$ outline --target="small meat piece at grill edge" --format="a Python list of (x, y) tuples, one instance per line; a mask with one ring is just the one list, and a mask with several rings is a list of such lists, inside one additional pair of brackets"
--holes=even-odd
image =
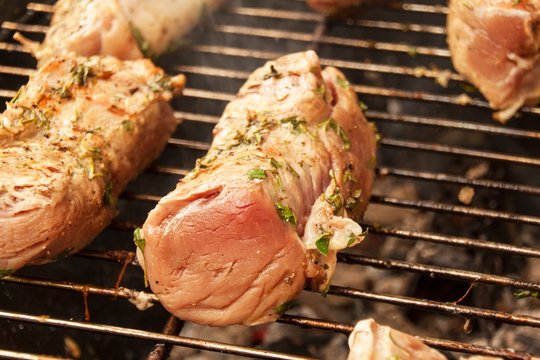
[(285, 308), (285, 304), (296, 296), (307, 282), (314, 290), (325, 291), (335, 268), (337, 251), (358, 244), (365, 236), (360, 226), (350, 218), (359, 218), (367, 206), (374, 174), (376, 144), (374, 127), (365, 120), (353, 88), (338, 70), (330, 67), (321, 72), (318, 56), (312, 51), (282, 57), (256, 70), (242, 87), (237, 96), (226, 108), (214, 132), (215, 138), (207, 155), (198, 161), (195, 169), (180, 182), (175, 190), (163, 198), (149, 216), (143, 227), (145, 241), (143, 253), (138, 249), (139, 260), (145, 268), (148, 282), (164, 307), (179, 318), (203, 324), (215, 325), (244, 324), (250, 325), (274, 321)]
[(32, 76), (29, 81), (7, 105), (7, 109), (0, 117), (0, 275), (5, 275), (25, 265), (49, 262), (79, 250), (94, 238), (111, 220), (116, 213), (115, 204), (121, 190), (161, 152), (177, 123), (168, 101), (183, 88), (185, 79), (182, 75), (170, 78), (148, 60), (121, 61), (111, 57), (73, 58), (53, 58)]
[(524, 105), (535, 105), (540, 99), (540, 0), (513, 1), (507, 0), (451, 0), (449, 4), (449, 12), (447, 26), (448, 40), (454, 66), (464, 77), (479, 89), (489, 102), (492, 108), (499, 111), (494, 114), (494, 118), (505, 123)]
[(382, 326), (378, 324), (372, 319), (367, 319), (358, 322), (350, 336), (348, 342), (350, 350), (348, 360), (387, 360), (391, 359), (408, 360), (414, 360), (418, 359), (427, 360), (446, 360), (447, 358), (439, 352), (429, 347), (414, 337), (386, 326)]
[(356, 7), (358, 7), (363, 4), (366, 0), (307, 0), (308, 5), (315, 10), (320, 13), (327, 16), (333, 16), (341, 13), (342, 11)]
[(35, 44), (30, 45), (34, 50), (34, 55), (42, 62), (53, 56), (73, 52), (80, 56), (111, 55), (123, 60), (138, 59), (143, 57), (156, 56), (175, 46), (188, 31), (197, 23), (201, 16), (218, 6), (223, 0), (59, 0), (55, 6), (50, 28), (42, 45)]

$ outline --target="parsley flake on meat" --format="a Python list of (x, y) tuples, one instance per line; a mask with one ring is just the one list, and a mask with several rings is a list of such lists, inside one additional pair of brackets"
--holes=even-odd
[(316, 246), (319, 251), (324, 255), (328, 255), (330, 239), (330, 234), (324, 234), (317, 240), (316, 241)]
[(296, 225), (297, 220), (295, 215), (292, 209), (289, 207), (281, 203), (276, 203), (276, 208), (280, 217), (286, 222), (287, 222), (293, 225)]
[(142, 229), (140, 228), (136, 228), (133, 233), (134, 235), (133, 240), (135, 244), (140, 250), (144, 252), (145, 245), (145, 241)]
[(266, 178), (266, 174), (264, 170), (259, 168), (255, 168), (248, 171), (247, 175), (250, 180), (260, 180)]

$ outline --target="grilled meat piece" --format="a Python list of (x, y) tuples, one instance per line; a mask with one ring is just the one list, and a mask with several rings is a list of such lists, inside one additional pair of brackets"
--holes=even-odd
[(115, 201), (127, 182), (132, 179), (160, 153), (176, 125), (172, 110), (167, 101), (184, 86), (184, 76), (170, 78), (148, 60), (122, 61), (109, 57), (75, 58), (54, 58), (31, 76), (27, 85), (22, 87), (0, 118), (0, 273), (4, 275), (27, 264), (45, 263), (79, 250), (95, 237), (110, 221), (115, 214)]
[(111, 55), (124, 60), (153, 56), (157, 56), (173, 46), (196, 24), (202, 15), (218, 6), (222, 0), (88, 0), (61, 0), (56, 4), (50, 28), (42, 45), (32, 44), (35, 56), (41, 61), (45, 61), (52, 56), (73, 52), (81, 56), (104, 55)]
[(178, 184), (175, 190), (163, 198), (149, 216), (143, 228), (145, 243), (143, 251), (138, 254), (152, 289), (169, 312), (183, 319), (210, 325), (257, 324), (275, 320), (288, 302), (300, 292), (307, 280), (312, 288), (325, 291), (335, 267), (337, 250), (358, 244), (364, 237), (362, 228), (351, 219), (361, 216), (367, 205), (374, 173), (376, 142), (374, 128), (364, 119), (354, 90), (336, 68), (326, 68), (322, 73), (317, 55), (310, 51), (281, 57), (256, 70), (240, 90), (236, 98), (229, 104), (214, 131), (215, 138), (207, 155), (198, 161), (195, 169)]
[(350, 349), (348, 360), (386, 360), (390, 359), (411, 360), (421, 359), (424, 360), (446, 360), (446, 357), (439, 352), (430, 348), (414, 337), (386, 326), (378, 325), (372, 318), (358, 322), (350, 336), (348, 341)]
[(511, 1), (507, 0), (451, 0), (449, 4), (449, 13), (447, 26), (448, 40), (454, 66), (465, 78), (478, 88), (487, 99), (493, 109), (500, 110), (493, 116), (499, 121), (506, 122), (524, 105), (535, 105), (540, 99), (540, 9), (540, 0)]
[(345, 10), (361, 6), (366, 0), (307, 0), (308, 5), (318, 12), (324, 15), (329, 16), (333, 16), (338, 14)]

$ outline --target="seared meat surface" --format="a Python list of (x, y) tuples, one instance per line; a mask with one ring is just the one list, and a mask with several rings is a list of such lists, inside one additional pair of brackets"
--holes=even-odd
[(81, 249), (107, 225), (115, 214), (116, 199), (128, 181), (132, 179), (158, 155), (165, 145), (176, 124), (173, 112), (167, 101), (184, 86), (184, 76), (170, 78), (148, 60), (123, 62), (111, 57), (74, 58), (53, 58), (31, 77), (27, 85), (22, 87), (16, 97), (7, 104), (7, 109), (0, 117), (0, 272), (4, 275), (27, 264), (37, 264), (51, 261)]
[(138, 254), (152, 289), (170, 312), (183, 319), (210, 325), (256, 324), (275, 320), (288, 302), (300, 292), (307, 281), (314, 290), (325, 291), (335, 267), (337, 251), (359, 243), (365, 237), (362, 228), (350, 218), (359, 218), (367, 206), (374, 174), (376, 142), (374, 128), (365, 120), (352, 87), (336, 68), (327, 68), (322, 72), (316, 53), (309, 51), (286, 56), (270, 62), (253, 73), (226, 109), (214, 131), (215, 138), (207, 155), (198, 161), (195, 169), (180, 182), (175, 190), (163, 198), (150, 214), (143, 228), (145, 241), (143, 251)]
[(60, 0), (56, 4), (50, 28), (42, 45), (33, 45), (35, 49), (34, 53), (40, 61), (45, 61), (52, 56), (73, 52), (81, 56), (104, 55), (110, 55), (125, 60), (159, 55), (179, 41), (198, 22), (199, 18), (219, 5), (223, 0)]
[(540, 100), (540, 0), (513, 1), (509, 0), (450, 0), (447, 29), (448, 33), (448, 40), (454, 66), (465, 78), (478, 88), (487, 99), (493, 109), (498, 110), (494, 117), (501, 122), (507, 121), (524, 105), (534, 105)]
[(366, 319), (358, 322), (355, 327), (349, 338), (350, 353), (347, 360), (387, 360), (391, 359), (408, 360), (414, 360), (418, 359), (427, 360), (446, 360), (447, 358), (439, 352), (429, 347), (414, 337), (386, 326), (382, 326), (378, 324), (372, 319)]

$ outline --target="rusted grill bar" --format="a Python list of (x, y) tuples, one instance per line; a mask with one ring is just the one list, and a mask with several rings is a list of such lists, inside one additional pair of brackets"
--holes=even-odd
[[(421, 58), (447, 59), (449, 55), (447, 48), (363, 39), (325, 34), (322, 17), (314, 13), (294, 10), (277, 10), (266, 7), (251, 7), (262, 0), (252, 0), (248, 6), (234, 6), (223, 11), (230, 17), (309, 23), (313, 31), (280, 30), (226, 23), (215, 25), (211, 31), (220, 36), (232, 36), (239, 39), (269, 41), (277, 40), (331, 46), (337, 49), (353, 48), (400, 55), (407, 54)], [(1, 319), (150, 340), (158, 343), (148, 358), (161, 359), (167, 346), (172, 344), (245, 356), (273, 359), (294, 359), (302, 357), (227, 344), (177, 336), (179, 322), (170, 316), (162, 334), (125, 327), (77, 322), (0, 310)], [(456, 280), (463, 282), (538, 291), (540, 283), (507, 276), (348, 253), (341, 253), (338, 260), (361, 270), (360, 266), (370, 266), (381, 270), (407, 272)], [(330, 295), (390, 304), (471, 318), (488, 319), (504, 323), (540, 327), (540, 318), (456, 304), (391, 294), (384, 294), (333, 285), (329, 290)], [(534, 141), (540, 139), (540, 131), (468, 120), (410, 114), (395, 114), (377, 108), (365, 111), (368, 118), (382, 124), (435, 128), (492, 137)], [(394, 134), (386, 136), (383, 131), (382, 148), (448, 157), (495, 162), (511, 166), (525, 166), (536, 172), (540, 159), (498, 151), (479, 150), (464, 146), (433, 143), (401, 138)], [(455, 174), (415, 170), (383, 164), (377, 168), (378, 177), (392, 177), (401, 181), (422, 181), (437, 185), (465, 186), (520, 195), (540, 195), (540, 187), (501, 180), (477, 179)], [(525, 257), (540, 258), (540, 249), (506, 243), (467, 237), (383, 227), (375, 223), (365, 223), (372, 234), (412, 241), (419, 241)], [(522, 225), (540, 226), (540, 217), (471, 206), (464, 206), (429, 200), (409, 199), (379, 194), (372, 198), (372, 203), (397, 208), (415, 209), (440, 215), (449, 214), (461, 217), (497, 220)], [(464, 100), (461, 96), (424, 90), (412, 92), (398, 88), (360, 83), (352, 85), (362, 98), (371, 96), (386, 100), (397, 99), (433, 106), (481, 110), (489, 108), (484, 100), (477, 98)], [(6, 284), (90, 294), (124, 301), (134, 294), (133, 290), (15, 275), (0, 280)], [(349, 71), (396, 76), (413, 81), (418, 78), (439, 79), (441, 69), (423, 67), (420, 75), (417, 67), (386, 64), (362, 60), (352, 61), (333, 58), (321, 58), (322, 65), (336, 66)], [(243, 48), (234, 44), (219, 45), (202, 43), (187, 44), (184, 51), (213, 56), (250, 60), (254, 64), (283, 55), (278, 51), (256, 49), (249, 46)], [(373, 31), (428, 35), (444, 39), (445, 31), (443, 24), (402, 23), (386, 20), (361, 18), (348, 22), (347, 26)], [(192, 64), (176, 64), (168, 71), (180, 71), (192, 76), (243, 81), (250, 73), (247, 67), (237, 70), (224, 63), (219, 66)], [(425, 343), (444, 350), (522, 359), (530, 358), (529, 354), (443, 339), (420, 337)], [(347, 335), (353, 327), (349, 324), (285, 314), (278, 322), (295, 326), (332, 331)], [(133, 252), (116, 249), (114, 244), (111, 250), (84, 250), (75, 257), (95, 262), (121, 262), (127, 258), (130, 265), (138, 265)], [(185, 90), (185, 97), (200, 101), (227, 102), (235, 95), (222, 89), (191, 87)], [(181, 133), (170, 139), (168, 150), (193, 151), (202, 154), (209, 148), (209, 140), (193, 139)], [(217, 113), (194, 113), (183, 105), (176, 107), (176, 117), (194, 125), (208, 126), (218, 122)], [(392, 5), (393, 10), (408, 14), (433, 14), (443, 16), (449, 11), (445, 6), (407, 3)], [(155, 176), (185, 176), (190, 170), (189, 164), (174, 166), (157, 162), (146, 173)], [(2, 23), (2, 30), (41, 35), (47, 30), (47, 25), (10, 21)], [(162, 195), (132, 190), (122, 193), (122, 199), (129, 203), (153, 205)], [(30, 76), (34, 69), (0, 63), (0, 75)], [(108, 230), (130, 232), (141, 223), (138, 219), (113, 222)], [(0, 41), (0, 50), (28, 57), (28, 50), (15, 43)], [(52, 13), (53, 7), (47, 4), (29, 3), (26, 9), (40, 14)], [(0, 83), (0, 97), (9, 98), (15, 95), (16, 89), (11, 83)], [(463, 77), (451, 71), (443, 75), (452, 83), (463, 83)], [(1, 350), (0, 356), (25, 358), (33, 355)], [(540, 107), (523, 109), (523, 114), (540, 114)], [(157, 302), (156, 295), (143, 293), (153, 302)]]
[[(160, 343), (155, 345), (154, 349), (152, 351), (148, 356), (146, 360), (159, 360), (167, 358), (171, 350), (170, 344)], [(183, 323), (172, 315), (167, 322), (162, 332), (165, 335), (176, 335), (181, 331)]]
[(39, 316), (35, 316), (14, 312), (0, 311), (0, 318), (5, 319), (43, 325), (100, 333), (123, 336), (158, 342), (166, 342), (172, 344), (206, 350), (238, 355), (255, 358), (289, 360), (304, 360), (312, 358), (284, 354), (222, 343), (207, 341), (178, 336), (168, 335), (146, 331), (109, 325), (88, 323), (58, 319), (50, 317)]
[(1, 358), (18, 360), (63, 360), (68, 358), (51, 356), (40, 354), (34, 354), (19, 352), (15, 351), (3, 350), (0, 349), (0, 356)]

